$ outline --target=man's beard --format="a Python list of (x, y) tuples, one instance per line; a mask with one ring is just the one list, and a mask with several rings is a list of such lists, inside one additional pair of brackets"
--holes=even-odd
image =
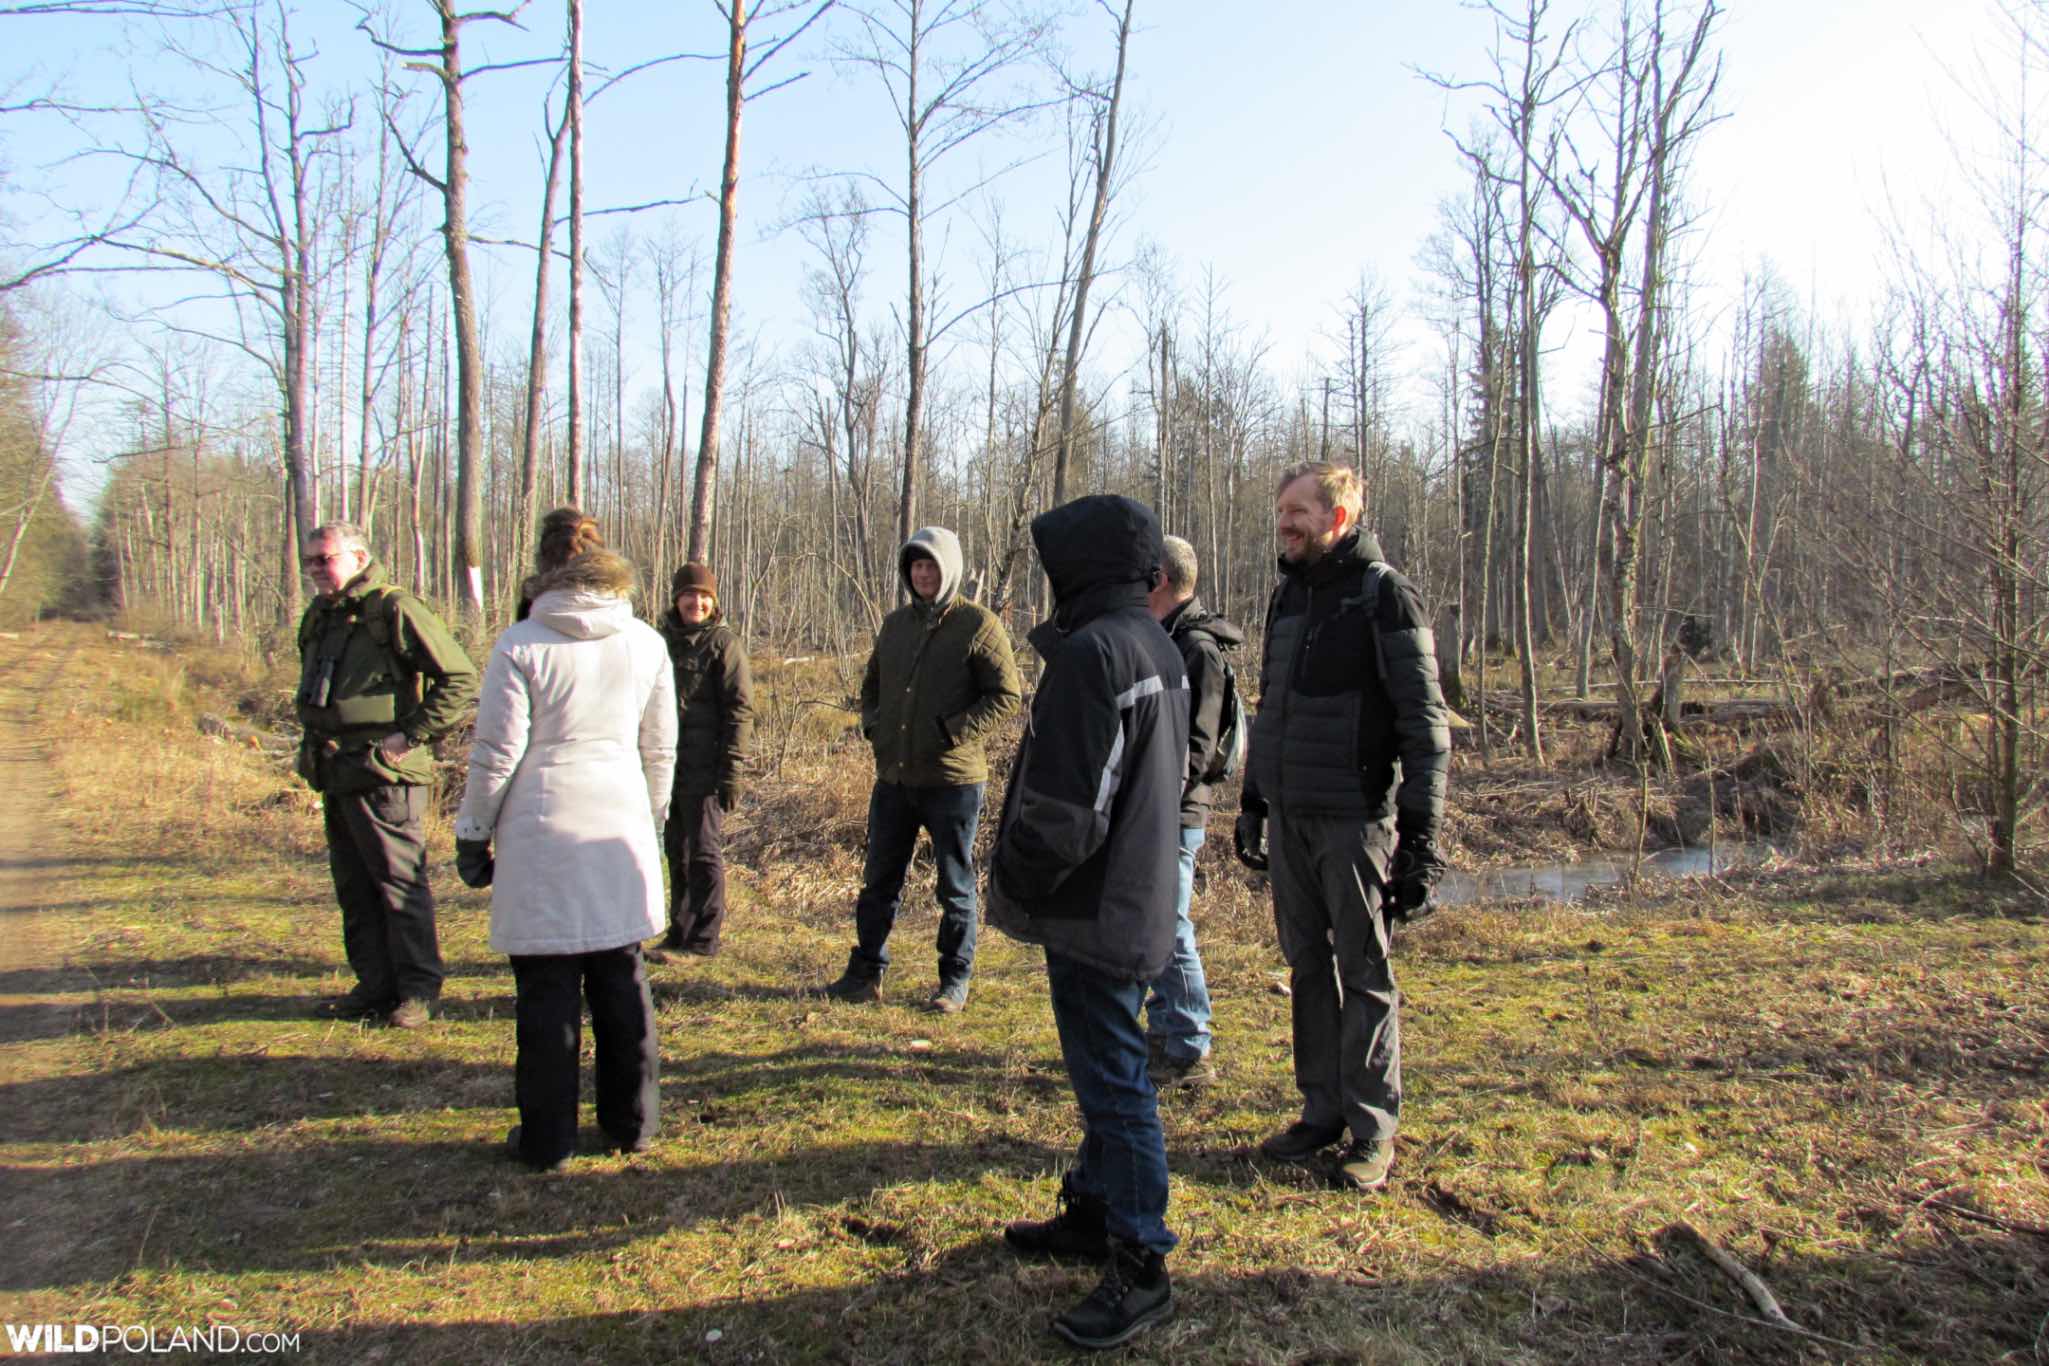
[(1299, 566), (1305, 566), (1314, 562), (1321, 557), (1327, 548), (1315, 536), (1305, 535), (1297, 548), (1290, 550), (1284, 542), (1280, 557), (1287, 563)]

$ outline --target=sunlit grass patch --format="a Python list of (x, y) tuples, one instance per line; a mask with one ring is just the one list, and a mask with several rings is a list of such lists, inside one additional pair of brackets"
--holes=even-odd
[[(485, 897), (456, 885), (438, 827), (434, 863), (449, 977), (444, 1018), (414, 1034), (314, 1018), (319, 1001), (348, 985), (316, 811), (277, 756), (201, 734), (191, 720), (114, 715), (109, 680), (134, 648), (85, 637), (34, 662), (0, 656), (0, 703), (36, 682), (58, 792), (44, 819), (53, 963), (8, 974), (0, 1156), (9, 1173), (8, 1316), (18, 1321), (237, 1322), (299, 1331), (311, 1360), (1014, 1361), (1053, 1355), (1045, 1321), (1094, 1283), (1089, 1267), (1018, 1265), (999, 1245), (1003, 1220), (1047, 1214), (1080, 1130), (1052, 1031), (1039, 956), (985, 929), (969, 1012), (947, 1019), (918, 1008), (935, 981), (930, 866), (914, 868), (880, 1007), (841, 1007), (800, 993), (838, 973), (851, 940), (868, 782), (866, 748), (842, 729), (802, 735), (735, 816), (734, 902), (725, 953), (652, 970), (663, 1056), (663, 1133), (646, 1156), (586, 1150), (561, 1175), (531, 1177), (497, 1152), (513, 1117), (511, 975), (486, 944)], [(1252, 1157), (1252, 1144), (1295, 1114), (1287, 997), (1264, 883), (1236, 867), (1223, 814), (1203, 851), (1196, 916), (1217, 1008), (1217, 1083), (1161, 1102), (1171, 1161), (1177, 1316), (1129, 1349), (1139, 1361), (2030, 1360), (2049, 1301), (2049, 1125), (2042, 1060), (2049, 1051), (2049, 930), (2037, 906), (1938, 868), (1878, 863), (1605, 892), (1572, 907), (1533, 902), (1447, 912), (1400, 937), (1406, 1108), (1392, 1186), (1366, 1198)], [(1760, 1326), (1744, 1294), (1674, 1229), (1696, 1227), (1767, 1282), (1811, 1339)], [(227, 705), (192, 669), (186, 713)]]

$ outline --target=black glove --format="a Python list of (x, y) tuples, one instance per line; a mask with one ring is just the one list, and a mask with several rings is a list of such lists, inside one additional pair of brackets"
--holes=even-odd
[(736, 779), (720, 783), (717, 793), (717, 800), (722, 812), (729, 813), (736, 808), (740, 795), (740, 786)]
[(455, 842), (457, 874), (463, 883), (472, 888), (483, 888), (491, 885), (494, 872), (494, 861), (489, 840), (474, 840), (458, 838)]
[(1269, 867), (1269, 856), (1266, 831), (1267, 817), (1263, 811), (1242, 810), (1234, 824), (1234, 843), (1236, 855), (1240, 862), (1253, 871), (1266, 871)]
[(1435, 846), (1433, 823), (1398, 816), (1396, 849), (1391, 859), (1385, 898), (1386, 911), (1391, 919), (1408, 922), (1418, 921), (1439, 909), (1433, 890), (1447, 869)]

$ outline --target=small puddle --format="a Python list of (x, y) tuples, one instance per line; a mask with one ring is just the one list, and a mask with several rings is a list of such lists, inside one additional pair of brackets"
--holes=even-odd
[[(1447, 873), (1436, 891), (1441, 902), (1449, 906), (1490, 900), (1535, 897), (1558, 900), (1575, 900), (1591, 887), (1623, 883), (1632, 863), (1628, 857), (1601, 857), (1570, 864)], [(1778, 852), (1770, 845), (1730, 842), (1713, 848), (1687, 847), (1647, 852), (1641, 862), (1641, 876), (1664, 878), (1697, 877), (1765, 863)]]

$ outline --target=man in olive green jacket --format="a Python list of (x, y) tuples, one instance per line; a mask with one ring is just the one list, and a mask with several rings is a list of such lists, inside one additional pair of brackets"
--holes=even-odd
[(433, 767), (432, 743), (457, 725), (478, 691), (476, 668), (440, 619), (422, 601), (386, 581), (358, 527), (336, 522), (314, 530), (305, 542), (304, 565), (318, 593), (298, 631), (303, 671), (296, 704), (304, 731), (297, 771), (322, 796), (331, 870), (342, 912), (344, 947), (357, 984), (327, 1010), (344, 1018), (384, 1017), (397, 1028), (425, 1025), (438, 1001), (443, 977), (426, 863), (424, 822)]
[(889, 957), (887, 944), (920, 828), (931, 838), (940, 908), (938, 984), (927, 1005), (949, 1015), (965, 1007), (977, 933), (977, 905), (972, 851), (988, 769), (983, 740), (1021, 703), (1021, 686), (1008, 634), (995, 614), (959, 595), (963, 563), (958, 538), (948, 528), (928, 527), (917, 531), (899, 551), (899, 571), (913, 599), (885, 617), (866, 666), (860, 697), (863, 730), (876, 755), (876, 780), (871, 793), (864, 884), (855, 909), (857, 941), (842, 977), (823, 990), (843, 1002), (875, 1002)]

